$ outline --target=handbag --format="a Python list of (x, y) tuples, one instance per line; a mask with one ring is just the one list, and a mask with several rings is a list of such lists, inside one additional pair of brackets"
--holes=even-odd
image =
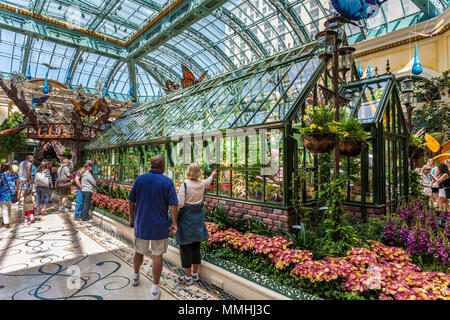
[[(168, 212), (169, 226), (172, 225), (173, 221), (170, 213), (170, 209)], [(180, 218), (181, 213), (182, 215), (183, 209), (184, 208), (180, 208), (179, 210), (178, 208), (178, 218)], [(185, 199), (186, 197), (186, 193), (187, 187), (186, 183), (184, 183), (185, 193)]]
[[(63, 179), (58, 179), (56, 182), (56, 188), (61, 189), (67, 189), (67, 188), (71, 187), (72, 183), (72, 179), (70, 178), (61, 178)], [(61, 172), (63, 167), (62, 167), (60, 172)], [(59, 172), (58, 176), (60, 174)]]
[(2, 179), (8, 188), (8, 190), (11, 196), (11, 201), (13, 204), (18, 202), (18, 198), (16, 194), (13, 195), (11, 191), (10, 187), (7, 181), (7, 179), (5, 182), (4, 173), (2, 176)]
[(46, 172), (36, 172), (35, 177), (35, 182), (37, 186), (40, 186), (49, 187), (49, 184), (50, 182), (48, 178), (45, 173)]

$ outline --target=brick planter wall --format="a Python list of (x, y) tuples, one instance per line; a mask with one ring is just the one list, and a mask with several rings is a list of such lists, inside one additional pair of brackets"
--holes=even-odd
[(290, 210), (286, 210), (268, 207), (262, 205), (245, 203), (242, 202), (224, 199), (213, 198), (206, 196), (204, 198), (205, 204), (208, 208), (212, 208), (222, 204), (225, 210), (230, 210), (229, 212), (232, 217), (236, 217), (248, 219), (259, 217), (262, 221), (268, 225), (269, 229), (277, 229), (280, 221), (281, 221), (284, 228), (290, 229), (295, 221), (294, 213)]
[[(284, 228), (290, 229), (295, 224), (295, 216), (293, 211), (275, 208), (267, 207), (262, 204), (251, 204), (232, 200), (215, 198), (204, 196), (205, 205), (209, 208), (217, 207), (221, 203), (225, 210), (229, 210), (229, 214), (233, 217), (237, 217), (247, 219), (259, 217), (262, 221), (268, 225), (269, 229), (277, 229), (280, 221), (281, 221)], [(379, 218), (386, 214), (386, 208), (366, 208), (366, 216), (372, 218)], [(361, 208), (358, 206), (344, 205), (344, 210), (352, 214), (355, 218), (355, 220), (361, 220)], [(102, 180), (98, 180), (98, 182), (115, 187), (123, 187), (131, 191), (132, 186)]]

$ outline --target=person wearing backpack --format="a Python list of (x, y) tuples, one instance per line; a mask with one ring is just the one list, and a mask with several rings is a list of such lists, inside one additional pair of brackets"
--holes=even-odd
[(71, 192), (72, 181), (71, 177), (70, 168), (69, 169), (70, 162), (67, 158), (62, 161), (62, 165), (58, 168), (57, 173), (58, 178), (56, 182), (56, 187), (59, 189), (60, 193), (60, 202), (59, 211), (63, 212), (67, 212), (68, 210), (65, 206), (66, 201), (68, 196)]
[(53, 187), (51, 174), (48, 168), (48, 160), (43, 160), (40, 164), (35, 175), (36, 193), (36, 205), (40, 214), (45, 215), (47, 214), (46, 209), (47, 204), (50, 196), (50, 188)]

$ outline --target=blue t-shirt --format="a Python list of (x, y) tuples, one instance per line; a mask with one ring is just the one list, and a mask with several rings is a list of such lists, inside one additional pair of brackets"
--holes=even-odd
[(146, 240), (159, 240), (168, 238), (169, 234), (169, 225), (168, 212), (169, 206), (178, 204), (178, 200), (175, 188), (172, 180), (165, 176), (159, 170), (150, 170), (150, 172), (139, 176), (135, 181), (132, 189), (129, 195), (129, 200), (136, 203), (135, 210), (135, 220), (134, 227), (135, 237)]

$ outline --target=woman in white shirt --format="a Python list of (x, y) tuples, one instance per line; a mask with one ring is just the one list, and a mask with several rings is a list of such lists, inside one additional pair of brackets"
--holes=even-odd
[(207, 179), (201, 180), (202, 173), (200, 168), (195, 162), (188, 166), (185, 183), (181, 185), (178, 195), (178, 206), (179, 210), (178, 221), (178, 229), (176, 235), (176, 242), (180, 249), (180, 255), (182, 266), (185, 271), (185, 275), (178, 278), (179, 283), (191, 284), (195, 281), (199, 280), (198, 270), (201, 262), (200, 249), (200, 242), (209, 239), (209, 235), (205, 223), (203, 197), (205, 189), (211, 184), (216, 174), (215, 169)]
[(421, 170), (420, 177), (421, 175), (421, 183), (423, 187), (422, 193), (429, 198), (429, 204), (431, 207), (432, 203), (432, 192), (431, 187), (432, 183), (432, 179), (430, 175), (431, 169), (428, 165), (424, 165)]

